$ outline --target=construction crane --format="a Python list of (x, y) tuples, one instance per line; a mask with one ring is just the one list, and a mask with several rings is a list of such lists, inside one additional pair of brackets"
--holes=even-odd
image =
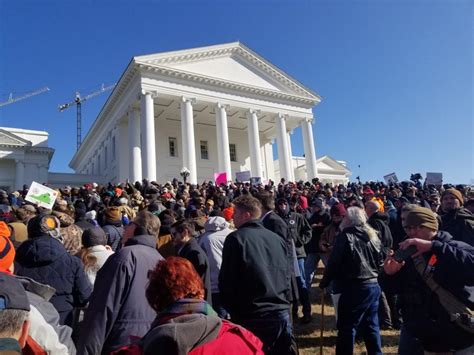
[(81, 134), (82, 129), (81, 126), (82, 122), (81, 111), (81, 107), (83, 102), (91, 98), (99, 95), (106, 91), (110, 90), (114, 88), (116, 84), (115, 84), (105, 87), (103, 83), (100, 89), (81, 98), (80, 92), (76, 92), (75, 100), (69, 103), (63, 104), (58, 106), (59, 111), (62, 112), (70, 107), (75, 105), (77, 109), (77, 150), (79, 150), (82, 141)]
[(43, 88), (33, 91), (18, 97), (13, 98), (13, 93), (10, 93), (8, 100), (3, 102), (0, 102), (0, 107), (3, 106), (11, 104), (25, 99), (48, 91), (51, 90), (47, 87), (43, 87)]

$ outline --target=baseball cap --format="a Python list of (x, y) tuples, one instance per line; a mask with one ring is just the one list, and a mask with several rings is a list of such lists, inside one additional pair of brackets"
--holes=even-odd
[(16, 278), (5, 273), (0, 273), (0, 310), (21, 310), (30, 311), (30, 304), (27, 297), (25, 290), (21, 283)]

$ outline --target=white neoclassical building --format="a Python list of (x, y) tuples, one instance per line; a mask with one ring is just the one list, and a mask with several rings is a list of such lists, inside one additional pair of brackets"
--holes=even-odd
[(48, 181), (48, 171), (52, 157), (54, 153), (54, 149), (48, 147), (48, 133), (43, 131), (37, 131), (24, 129), (5, 127), (0, 127), (0, 189), (8, 191), (12, 191), (16, 189), (21, 189), (24, 184), (30, 185), (33, 180), (41, 183)]
[(313, 135), (313, 117), (312, 108), (321, 101), (320, 97), (284, 72), (239, 42), (220, 45), (134, 57), (129, 64), (70, 163), (70, 167), (78, 174), (102, 175), (105, 181), (135, 181), (144, 178), (160, 181), (166, 181), (179, 176), (179, 172), (184, 166), (190, 170), (189, 182), (194, 183), (213, 178), (213, 173), (226, 172), (228, 180), (235, 179), (235, 172), (250, 171), (252, 176), (266, 179), (275, 177), (272, 148), (272, 140), (278, 145), (279, 175), (293, 181), (295, 172), (291, 159), (291, 140), (289, 132), (301, 125), (304, 146), (306, 179), (311, 179), (318, 176)]

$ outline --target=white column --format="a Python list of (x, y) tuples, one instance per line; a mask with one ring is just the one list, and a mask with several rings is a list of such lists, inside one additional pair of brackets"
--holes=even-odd
[(185, 167), (190, 171), (190, 175), (188, 181), (192, 184), (197, 184), (197, 175), (196, 154), (195, 147), (194, 124), (193, 111), (192, 104), (195, 103), (195, 99), (191, 99), (183, 97), (181, 101), (181, 128), (183, 159), (183, 167)]
[(276, 118), (277, 143), (278, 147), (278, 156), (280, 173), (280, 177), (285, 179), (287, 181), (291, 180), (290, 165), (289, 153), (288, 146), (288, 140), (286, 128), (286, 119), (285, 115), (278, 114)]
[(260, 141), (258, 123), (257, 110), (249, 109), (247, 113), (248, 119), (248, 133), (249, 147), (251, 167), (251, 173), (252, 177), (263, 177), (262, 166), (262, 162), (260, 150)]
[(15, 160), (16, 165), (15, 174), (15, 189), (22, 189), (24, 182), (24, 162), (20, 160)]
[(291, 140), (291, 136), (292, 132), (290, 131), (288, 131), (286, 135), (287, 137), (288, 142), (289, 160), (289, 180), (291, 181), (295, 181), (295, 171), (294, 166), (292, 149)]
[[(120, 120), (116, 123), (118, 131), (116, 146), (117, 144), (116, 158), (118, 169), (118, 176), (120, 182), (125, 182), (129, 177), (129, 156), (130, 154), (128, 140), (128, 127), (127, 123), (122, 120)], [(91, 169), (92, 175), (95, 175), (96, 173), (91, 161)]]
[(141, 157), (140, 134), (140, 114), (138, 109), (132, 107), (128, 112), (128, 129), (129, 151), (129, 179), (133, 184), (137, 181), (142, 181), (142, 166)]
[(220, 104), (218, 103), (215, 108), (216, 112), (216, 129), (217, 141), (218, 163), (218, 172), (226, 172), (227, 180), (232, 180), (229, 144), (227, 112), (226, 111), (227, 105)]
[(317, 170), (316, 161), (315, 145), (314, 143), (312, 126), (313, 118), (308, 118), (302, 121), (302, 129), (304, 145), (305, 157), (306, 164), (307, 180), (310, 181), (314, 178), (316, 178), (318, 174)]
[(154, 110), (153, 96), (147, 92), (142, 92), (141, 99), (141, 145), (142, 167), (142, 176), (150, 181), (156, 181), (156, 172), (155, 133)]

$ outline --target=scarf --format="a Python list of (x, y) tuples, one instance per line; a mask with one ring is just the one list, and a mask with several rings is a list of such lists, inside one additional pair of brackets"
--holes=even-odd
[(197, 299), (183, 298), (175, 302), (158, 314), (156, 323), (162, 324), (174, 318), (182, 315), (191, 314), (202, 314), (210, 316), (217, 316), (217, 314), (211, 306), (206, 301)]

